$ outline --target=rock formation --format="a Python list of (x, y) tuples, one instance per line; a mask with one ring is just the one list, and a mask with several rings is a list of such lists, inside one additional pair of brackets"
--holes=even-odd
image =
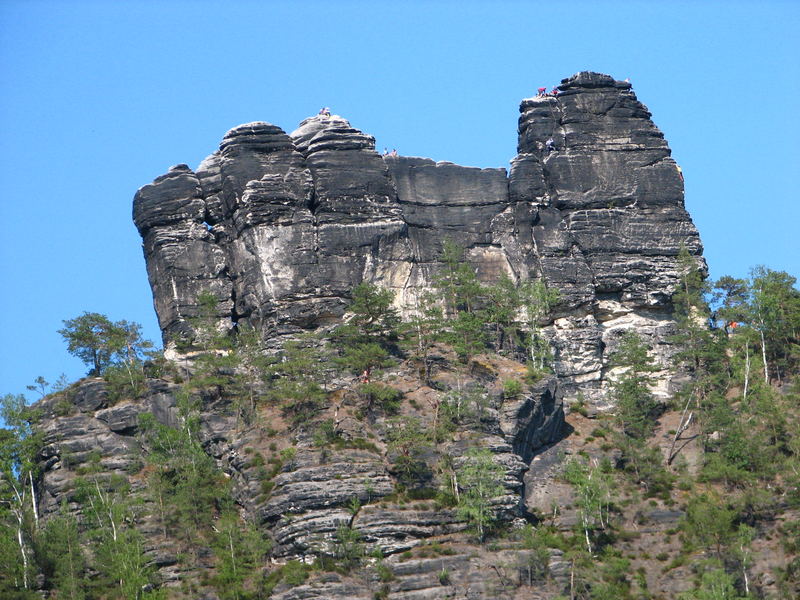
[[(430, 285), (445, 238), (460, 244), (481, 278), (489, 282), (503, 272), (518, 281), (540, 279), (561, 294), (548, 331), (555, 354), (555, 370), (569, 398), (579, 393), (600, 409), (607, 407), (604, 391), (609, 357), (621, 332), (635, 327), (662, 359), (668, 356), (673, 292), (678, 278), (677, 254), (682, 246), (699, 258), (703, 246), (684, 206), (682, 179), (664, 138), (628, 84), (597, 73), (582, 72), (561, 82), (558, 95), (524, 99), (520, 106), (518, 152), (509, 170), (470, 168), (421, 158), (379, 156), (372, 139), (338, 116), (311, 116), (290, 134), (262, 121), (239, 126), (225, 134), (219, 150), (203, 161), (196, 172), (181, 164), (138, 191), (134, 201), (134, 219), (142, 236), (149, 277), (166, 348), (178, 337), (191, 335), (190, 319), (197, 314), (197, 297), (202, 290), (216, 295), (221, 321), (252, 323), (268, 339), (329, 323), (342, 315), (350, 289), (363, 280), (394, 290), (400, 308), (412, 309), (418, 293)], [(669, 377), (664, 376), (660, 392), (668, 392)]]
[[(559, 95), (524, 99), (520, 107), (518, 153), (509, 170), (471, 168), (414, 157), (379, 156), (372, 139), (338, 116), (312, 116), (291, 134), (263, 121), (234, 127), (195, 171), (181, 164), (137, 191), (132, 212), (143, 241), (148, 273), (166, 349), (176, 357), (176, 341), (191, 338), (202, 292), (214, 295), (220, 325), (249, 323), (273, 346), (296, 334), (339, 322), (354, 286), (365, 280), (394, 291), (398, 308), (409, 312), (437, 275), (444, 240), (457, 242), (482, 281), (491, 282), (504, 273), (516, 281), (541, 280), (560, 293), (546, 330), (554, 351), (554, 374), (526, 387), (525, 394), (504, 394), (502, 379), (521, 376), (522, 365), (501, 357), (474, 360), (462, 373), (442, 366), (435, 382), (422, 381), (409, 361), (389, 368), (385, 379), (403, 395), (403, 413), (430, 427), (433, 407), (445, 390), (477, 390), (481, 404), (472, 423), (458, 425), (449, 439), (438, 440), (424, 460), (435, 466), (446, 456), (454, 480), (469, 448), (486, 448), (503, 471), (502, 494), (491, 501), (502, 521), (519, 524), (536, 509), (549, 509), (547, 480), (559, 446), (541, 451), (563, 436), (564, 401), (580, 394), (596, 409), (607, 408), (608, 358), (622, 332), (634, 328), (648, 340), (657, 359), (668, 358), (673, 323), (671, 297), (679, 278), (678, 251), (684, 246), (702, 263), (699, 236), (684, 208), (682, 180), (664, 138), (627, 83), (587, 71), (562, 81)], [(263, 406), (262, 424), (241, 428), (231, 397), (219, 385), (196, 393), (202, 448), (231, 482), (236, 509), (272, 539), (271, 566), (324, 553), (343, 524), (357, 531), (370, 557), (382, 552), (393, 579), (379, 582), (372, 566), (349, 576), (325, 571), (302, 585), (276, 587), (271, 597), (283, 600), (383, 598), (417, 600), (449, 597), (512, 598), (518, 585), (553, 598), (569, 586), (569, 565), (560, 550), (549, 550), (549, 582), (533, 585), (530, 565), (544, 559), (523, 548), (493, 550), (473, 543), (451, 504), (435, 507), (430, 497), (409, 500), (400, 494), (388, 433), (394, 422), (385, 412), (356, 417), (360, 406), (345, 401), (352, 379), (328, 382), (340, 405), (322, 408), (325, 418), (340, 416), (341, 447), (319, 447), (311, 426), (288, 427), (278, 406)], [(182, 422), (177, 403), (182, 377), (148, 378), (145, 391), (134, 400), (111, 401), (105, 381), (91, 378), (40, 402), (44, 447), (41, 453), (40, 511), (46, 519), (64, 505), (77, 512), (76, 482), (86, 471), (119, 477), (144, 499), (138, 523), (162, 585), (177, 592), (185, 581), (208, 581), (210, 551), (203, 548), (193, 573), (179, 560), (180, 550), (160, 529), (143, 471), (140, 415), (150, 413), (158, 423), (174, 427)]]

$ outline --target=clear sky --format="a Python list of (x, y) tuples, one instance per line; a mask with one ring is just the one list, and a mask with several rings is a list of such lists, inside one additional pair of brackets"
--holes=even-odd
[(53, 382), (62, 372), (77, 380), (87, 369), (68, 353), (57, 331), (65, 320), (90, 310), (142, 323), (148, 337), (160, 341), (138, 235), (131, 221), (131, 200), (137, 189), (179, 162), (195, 168), (231, 127), (248, 121), (267, 120), (289, 131), (325, 104), (377, 139), (378, 148), (397, 148), (400, 153), (483, 167), (507, 166), (515, 151), (519, 100), (580, 70), (593, 70), (632, 80), (636, 92), (666, 136), (686, 178), (686, 204), (702, 236), (712, 276), (745, 276), (756, 263), (800, 277), (798, 174), (800, 170), (800, 1), (632, 1), (464, 2), (350, 2), (70, 1), (0, 0), (0, 155), (1, 185), (0, 393), (22, 393), (38, 374)]

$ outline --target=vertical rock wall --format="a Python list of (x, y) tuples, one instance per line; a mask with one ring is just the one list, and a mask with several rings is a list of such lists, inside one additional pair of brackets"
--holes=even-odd
[[(202, 163), (195, 174), (183, 164), (139, 190), (134, 200), (134, 219), (141, 234), (156, 308), (166, 344), (191, 332), (190, 319), (197, 314), (197, 295), (204, 290), (218, 297), (220, 320), (251, 321), (268, 339), (331, 322), (342, 314), (350, 288), (365, 279), (396, 291), (399, 305), (412, 307), (417, 293), (429, 285), (445, 238), (461, 243), (481, 277), (489, 282), (503, 272), (519, 280), (540, 278), (561, 293), (549, 332), (556, 357), (556, 372), (569, 395), (581, 394), (602, 409), (608, 356), (622, 332), (633, 327), (645, 336), (661, 358), (670, 355), (668, 339), (673, 327), (670, 299), (678, 278), (677, 254), (682, 245), (698, 257), (703, 250), (696, 230), (683, 205), (683, 184), (664, 138), (628, 84), (602, 74), (583, 72), (561, 82), (559, 95), (522, 100), (517, 154), (508, 177), (505, 169), (478, 169), (408, 157), (380, 157), (375, 151), (373, 138), (355, 129), (341, 117), (310, 117), (289, 135), (267, 122), (236, 126), (225, 135), (219, 149)], [(665, 375), (662, 392), (670, 385)]]

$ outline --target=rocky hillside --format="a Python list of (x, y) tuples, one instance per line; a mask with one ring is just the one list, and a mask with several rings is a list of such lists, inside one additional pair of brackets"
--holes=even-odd
[[(234, 127), (196, 170), (180, 164), (135, 193), (133, 214), (143, 245), (165, 352), (141, 362), (133, 335), (117, 363), (37, 403), (34, 432), (36, 465), (6, 477), (29, 478), (32, 513), (18, 509), (19, 550), (8, 549), (17, 587), (51, 598), (166, 598), (314, 600), (377, 599), (672, 598), (714, 588), (776, 598), (794, 589), (799, 569), (791, 539), (800, 495), (790, 470), (774, 472), (766, 464), (795, 464), (793, 391), (776, 395), (755, 376), (757, 351), (788, 374), (795, 363), (744, 329), (709, 330), (700, 315), (704, 264), (699, 236), (684, 207), (682, 176), (662, 135), (628, 83), (584, 71), (562, 81), (557, 93), (522, 100), (517, 153), (509, 172), (375, 153), (374, 140), (337, 115), (308, 117), (292, 134), (263, 121)], [(725, 432), (749, 430), (754, 446), (743, 449)], [(758, 481), (775, 489), (769, 501), (754, 496)], [(791, 347), (791, 335), (774, 347)]]

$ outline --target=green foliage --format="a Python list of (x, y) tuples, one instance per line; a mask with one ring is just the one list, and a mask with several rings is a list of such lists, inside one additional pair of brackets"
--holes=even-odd
[(77, 497), (80, 502), (87, 536), (93, 547), (93, 566), (100, 572), (91, 585), (98, 590), (108, 590), (116, 588), (123, 598), (139, 598), (154, 597), (142, 594), (142, 587), (154, 583), (154, 568), (145, 555), (143, 537), (135, 526), (139, 517), (140, 509), (129, 494), (129, 487), (121, 477), (102, 479), (97, 475), (81, 479), (78, 484)]
[(281, 583), (294, 587), (305, 583), (313, 567), (309, 565), (296, 560), (292, 560), (272, 571), (264, 580), (262, 587), (264, 594), (269, 597), (276, 586)]
[(446, 393), (440, 404), (440, 427), (448, 433), (461, 426), (479, 429), (488, 409), (488, 395), (485, 388), (478, 386), (471, 386), (461, 390), (451, 390)]
[(616, 351), (611, 358), (612, 365), (626, 370), (612, 383), (612, 393), (616, 403), (616, 418), (623, 432), (630, 437), (641, 440), (649, 436), (652, 431), (658, 411), (658, 405), (651, 392), (651, 387), (654, 382), (651, 373), (656, 370), (649, 356), (647, 347), (635, 332), (629, 331), (624, 334)]
[(405, 330), (409, 348), (413, 356), (422, 362), (422, 369), (421, 376), (426, 383), (430, 383), (432, 366), (430, 353), (435, 343), (441, 340), (445, 322), (443, 307), (439, 305), (433, 293), (428, 292), (415, 295), (415, 302), (413, 306), (409, 307), (411, 315), (405, 325)]
[(485, 319), (479, 310), (479, 305), (483, 289), (474, 268), (465, 260), (464, 249), (447, 238), (443, 245), (443, 251), (440, 257), (444, 268), (433, 282), (443, 301), (445, 319), (439, 334), (440, 339), (451, 346), (461, 360), (466, 363), (470, 357), (484, 350), (486, 346), (486, 338), (484, 330)]
[(51, 517), (41, 534), (38, 551), (40, 563), (43, 567), (44, 575), (51, 583), (59, 598), (71, 600), (81, 600), (85, 599), (84, 579), (85, 575), (86, 559), (82, 549), (78, 526), (75, 516), (69, 513), (64, 503), (58, 515)]
[(622, 459), (623, 471), (629, 475), (636, 484), (644, 488), (646, 497), (659, 496), (664, 499), (668, 499), (676, 477), (664, 467), (662, 454), (658, 448), (649, 446), (640, 440), (623, 435), (615, 437), (618, 447), (622, 453)]
[(0, 580), (13, 582), (14, 590), (31, 590), (35, 571), (33, 546), (38, 520), (36, 490), (34, 483), (39, 471), (37, 460), (37, 453), (42, 444), (43, 434), (33, 427), (40, 413), (28, 406), (24, 396), (7, 394), (0, 399), (0, 417), (5, 422), (6, 428), (0, 428), (0, 529), (4, 532), (1, 540), (4, 545), (0, 558)]
[(220, 516), (214, 527), (214, 536), (211, 544), (217, 559), (216, 573), (212, 579), (212, 583), (222, 600), (244, 600), (248, 598), (256, 598), (257, 594), (248, 590), (248, 584), (258, 566), (262, 564), (263, 558), (269, 547), (258, 531), (252, 524), (242, 521), (235, 512), (227, 511)]
[(778, 272), (759, 266), (751, 271), (751, 326), (758, 331), (763, 349), (765, 378), (768, 382), (772, 376), (781, 382), (786, 373), (797, 365), (800, 358), (800, 292), (795, 288), (796, 278), (784, 272)]
[(501, 482), (505, 475), (505, 468), (495, 462), (493, 453), (487, 449), (472, 448), (465, 454), (465, 461), (458, 470), (458, 485), (460, 489), (457, 511), (459, 517), (469, 522), (477, 531), (480, 542), (483, 542), (488, 531), (496, 521), (497, 515), (493, 507), (493, 501), (499, 496), (503, 494), (505, 489)]
[(355, 374), (359, 375), (363, 375), (365, 379), (369, 377), (373, 369), (388, 367), (392, 362), (388, 350), (377, 343), (371, 342), (363, 342), (343, 347), (340, 355), (337, 359), (338, 364)]
[(515, 398), (522, 393), (522, 383), (517, 379), (506, 379), (502, 381), (503, 389), (503, 393), (504, 397), (510, 399)]
[(270, 381), (266, 394), (267, 399), (282, 406), (284, 413), (292, 419), (294, 423), (299, 423), (310, 419), (324, 407), (327, 395), (322, 385), (326, 373), (320, 366), (324, 358), (323, 352), (310, 337), (297, 341), (290, 341), (285, 344), (275, 363), (268, 370)]
[(559, 300), (558, 290), (548, 289), (542, 280), (524, 282), (520, 287), (519, 294), (522, 312), (524, 316), (523, 326), (527, 333), (524, 345), (526, 346), (532, 373), (540, 374), (546, 372), (552, 359), (552, 352), (550, 344), (542, 332), (542, 324), (547, 318)]
[(425, 456), (433, 447), (430, 433), (422, 424), (419, 419), (411, 417), (396, 417), (389, 420), (387, 434), (388, 446), (390, 455), (393, 459), (393, 469), (397, 474), (398, 478), (402, 485), (419, 487), (423, 485), (431, 478), (432, 474), (430, 467), (427, 463)]
[(713, 550), (717, 557), (723, 557), (723, 551), (735, 537), (736, 533), (735, 520), (737, 516), (736, 511), (728, 507), (719, 497), (708, 494), (702, 494), (693, 497), (689, 500), (683, 525), (685, 534), (688, 540), (694, 542), (698, 548), (708, 548)]
[(580, 515), (587, 551), (591, 554), (593, 550), (591, 539), (593, 532), (597, 529), (604, 530), (609, 525), (612, 482), (610, 475), (600, 468), (592, 465), (586, 465), (575, 458), (566, 463), (563, 478), (575, 488)]
[(366, 554), (361, 535), (358, 531), (347, 524), (340, 524), (334, 536), (333, 543), (333, 558), (336, 562), (336, 567), (343, 572), (348, 573), (359, 566)]
[(351, 319), (343, 326), (338, 329), (337, 335), (345, 339), (345, 343), (350, 344), (368, 342), (387, 344), (394, 341), (398, 338), (398, 328), (400, 324), (400, 318), (396, 309), (392, 305), (395, 295), (389, 290), (380, 288), (367, 282), (362, 282), (351, 291), (352, 301), (348, 308), (348, 312), (352, 314)]
[(110, 365), (117, 364), (130, 371), (140, 368), (145, 352), (151, 348), (152, 344), (141, 337), (141, 328), (139, 324), (123, 320), (112, 323), (104, 314), (84, 312), (81, 316), (63, 321), (65, 327), (58, 331), (67, 343), (69, 352), (91, 367), (90, 374), (97, 376), (102, 375)]
[(351, 290), (352, 302), (347, 308), (351, 316), (348, 321), (334, 330), (333, 337), (340, 349), (339, 364), (358, 375), (364, 375), (367, 379), (373, 369), (385, 367), (392, 363), (390, 355), (398, 338), (399, 315), (392, 305), (394, 296), (391, 291), (379, 288), (375, 285), (363, 282)]
[(742, 596), (737, 593), (735, 586), (735, 579), (723, 569), (718, 567), (712, 567), (703, 571), (698, 587), (690, 592), (683, 593), (679, 596), (679, 600), (746, 600), (747, 596)]
[(398, 413), (403, 395), (399, 390), (380, 383), (372, 382), (359, 385), (356, 389), (359, 396), (365, 404), (366, 411), (377, 408), (388, 415), (394, 415)]
[(545, 579), (549, 572), (549, 564), (550, 554), (548, 542), (550, 536), (545, 531), (543, 527), (535, 528), (531, 524), (526, 524), (519, 533), (521, 548), (531, 551), (525, 565), (519, 565), (524, 569), (529, 581), (536, 581)]
[(184, 397), (180, 405), (180, 428), (169, 427), (157, 422), (150, 413), (140, 415), (140, 429), (142, 433), (142, 442), (148, 450), (146, 457), (148, 465), (148, 490), (157, 508), (163, 536), (173, 535), (187, 543), (190, 547), (208, 528), (217, 506), (228, 499), (228, 482), (218, 471), (213, 460), (203, 449), (198, 438), (199, 421), (190, 397)]

